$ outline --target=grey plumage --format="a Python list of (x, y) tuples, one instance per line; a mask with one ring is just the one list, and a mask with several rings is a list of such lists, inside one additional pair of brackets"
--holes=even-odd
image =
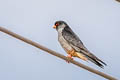
[[(58, 21), (55, 23), (59, 23), (59, 26), (56, 28), (58, 32), (58, 39), (61, 35), (63, 39), (64, 37), (65, 43), (66, 41), (68, 45), (69, 43), (69, 46), (73, 48), (76, 52), (79, 52), (85, 56), (86, 58), (100, 67), (104, 68), (103, 67), (102, 63), (103, 64), (106, 65), (106, 63), (105, 63), (98, 58), (94, 55), (87, 49), (79, 38), (72, 30), (64, 21)], [(62, 42), (63, 44), (63, 41), (59, 42), (61, 43)]]

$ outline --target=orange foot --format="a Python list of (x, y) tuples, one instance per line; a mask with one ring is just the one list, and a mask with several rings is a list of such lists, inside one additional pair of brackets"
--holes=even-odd
[(69, 60), (73, 60), (72, 56), (70, 55), (67, 56), (68, 60), (65, 62), (70, 63)]

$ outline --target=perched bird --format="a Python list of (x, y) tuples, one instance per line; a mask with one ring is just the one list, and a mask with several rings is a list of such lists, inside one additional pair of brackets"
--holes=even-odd
[(62, 21), (56, 21), (53, 27), (54, 28), (57, 30), (58, 34), (58, 41), (59, 41), (61, 45), (67, 53), (69, 55), (66, 57), (73, 59), (72, 57), (77, 57), (85, 61), (88, 61), (89, 60), (94, 63), (98, 66), (102, 68), (104, 67), (103, 64), (106, 65), (106, 63), (105, 63), (94, 55), (87, 49), (79, 38), (72, 30), (67, 24), (66, 22)]

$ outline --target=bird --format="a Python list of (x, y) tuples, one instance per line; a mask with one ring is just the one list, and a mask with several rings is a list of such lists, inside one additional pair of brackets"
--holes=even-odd
[(102, 68), (104, 68), (104, 66), (108, 65), (93, 54), (85, 47), (83, 43), (80, 39), (73, 31), (68, 25), (65, 21), (59, 20), (61, 21), (56, 21), (53, 27), (58, 33), (58, 40), (62, 47), (68, 55), (67, 54), (67, 58), (73, 59), (73, 57), (76, 57), (88, 62), (89, 61), (93, 62), (93, 63)]

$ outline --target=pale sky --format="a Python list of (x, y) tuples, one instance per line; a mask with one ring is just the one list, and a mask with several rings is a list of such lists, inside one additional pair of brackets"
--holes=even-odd
[[(53, 26), (55, 21), (59, 20), (63, 20), (67, 22), (68, 24), (73, 30), (80, 38), (87, 48), (94, 54), (102, 60), (107, 63), (108, 67), (107, 65), (103, 70), (94, 64), (90, 62), (86, 62), (76, 58), (74, 59), (84, 64), (93, 68), (120, 79), (120, 70), (119, 72), (120, 66), (120, 30), (120, 3), (119, 3), (114, 0), (0, 0), (0, 26), (1, 26), (10, 30), (18, 34), (34, 41), (49, 48), (67, 56), (65, 52), (61, 47), (57, 40), (57, 34), (56, 30), (51, 27)], [(12, 37), (0, 32), (0, 52), (1, 50), (0, 57), (0, 80), (74, 80), (107, 80), (95, 74), (89, 72), (72, 64), (69, 64), (64, 61), (49, 54), (32, 46)]]

